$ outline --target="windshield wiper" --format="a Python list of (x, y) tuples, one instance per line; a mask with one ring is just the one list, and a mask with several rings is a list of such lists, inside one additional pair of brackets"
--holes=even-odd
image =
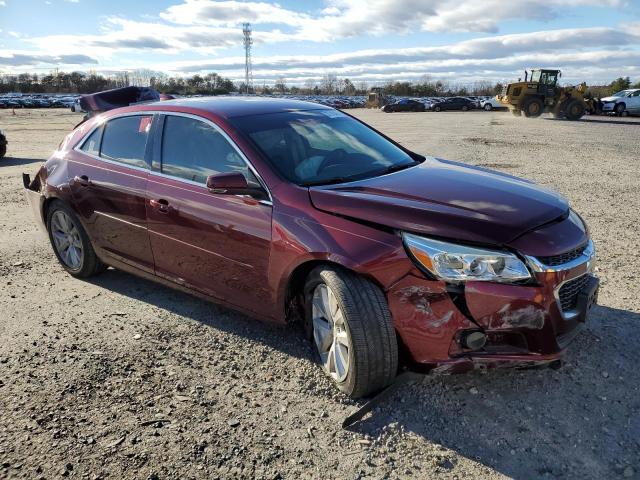
[(387, 167), (378, 174), (386, 174), (391, 173), (405, 169), (419, 164), (421, 162), (415, 161), (411, 162), (413, 163), (394, 164)]
[(353, 178), (345, 177), (330, 177), (332, 178), (311, 181), (307, 182), (301, 184), (301, 186), (307, 187), (325, 185), (329, 185), (348, 182), (353, 180)]

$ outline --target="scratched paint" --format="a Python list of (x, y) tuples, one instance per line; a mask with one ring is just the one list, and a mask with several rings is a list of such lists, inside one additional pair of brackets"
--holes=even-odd
[(516, 309), (511, 309), (511, 304), (507, 304), (498, 311), (496, 317), (491, 322), (492, 328), (504, 329), (509, 328), (519, 328), (542, 329), (544, 325), (545, 315), (544, 311), (532, 305)]

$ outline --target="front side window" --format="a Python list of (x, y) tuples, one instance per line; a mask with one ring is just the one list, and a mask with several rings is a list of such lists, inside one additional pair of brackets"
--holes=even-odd
[(220, 173), (242, 172), (250, 183), (257, 181), (240, 155), (224, 136), (212, 126), (199, 120), (187, 117), (169, 115), (165, 119), (162, 141), (162, 162), (161, 171), (165, 174), (204, 184), (208, 176)]
[(100, 156), (110, 160), (117, 161), (129, 165), (143, 168), (147, 168), (147, 164), (145, 160), (145, 154), (147, 141), (151, 125), (152, 117), (148, 115), (133, 115), (110, 120), (105, 124), (100, 151)]
[(231, 120), (235, 127), (250, 139), (283, 177), (296, 184), (308, 186), (314, 184), (336, 183), (376, 176), (420, 163), (403, 150), (367, 126), (343, 113), (332, 109), (313, 110), (277, 113), (238, 117)]

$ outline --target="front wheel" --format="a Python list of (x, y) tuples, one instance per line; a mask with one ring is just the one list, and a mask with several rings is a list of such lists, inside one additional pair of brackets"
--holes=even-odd
[(74, 277), (85, 278), (102, 272), (107, 268), (96, 255), (89, 238), (78, 218), (71, 208), (60, 201), (56, 201), (47, 211), (47, 229), (53, 250), (64, 269)]
[(585, 104), (581, 101), (576, 99), (572, 99), (566, 104), (564, 108), (564, 113), (565, 117), (569, 120), (574, 121), (578, 120), (584, 116), (585, 112)]
[(544, 103), (539, 98), (535, 97), (529, 97), (523, 102), (522, 107), (522, 111), (527, 118), (534, 118), (539, 117), (543, 113), (544, 107)]
[(397, 340), (390, 313), (383, 292), (374, 284), (365, 278), (344, 270), (327, 266), (322, 266), (315, 269), (310, 273), (305, 288), (305, 312), (308, 336), (311, 337), (322, 368), (340, 390), (353, 398), (366, 396), (384, 388), (392, 382), (397, 372), (398, 364)]
[(441, 107), (439, 106), (435, 106), (434, 109), (434, 111), (439, 112), (441, 111)]
[(626, 106), (624, 103), (619, 103), (615, 105), (614, 111), (617, 116), (623, 116), (624, 112), (625, 112)]
[(492, 105), (488, 103), (484, 105), (483, 109), (486, 111), (491, 111), (493, 107), (492, 106)]

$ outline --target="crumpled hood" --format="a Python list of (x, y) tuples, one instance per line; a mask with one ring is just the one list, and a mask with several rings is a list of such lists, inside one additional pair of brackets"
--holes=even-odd
[(568, 203), (561, 195), (522, 179), (486, 169), (428, 157), (421, 165), (374, 178), (335, 185), (313, 187), (309, 188), (311, 201), (317, 209), (347, 217), (410, 232), (465, 241), (504, 245), (539, 226), (557, 220), (568, 213)]

